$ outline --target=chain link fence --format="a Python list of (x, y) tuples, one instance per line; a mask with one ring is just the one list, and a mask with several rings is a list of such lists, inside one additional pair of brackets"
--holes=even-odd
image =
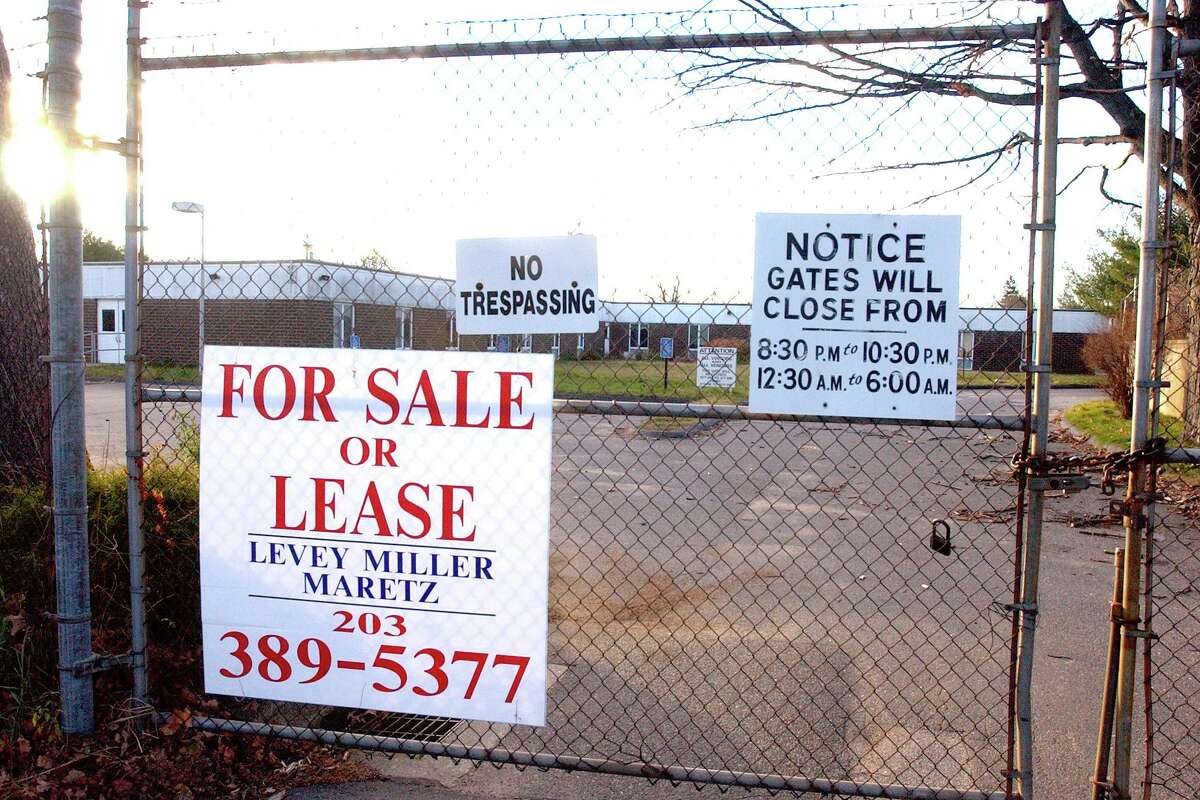
[[(299, 242), (312, 193), (345, 184), (344, 208), (320, 207), (344, 223), (344, 237), (294, 259), (143, 263), (140, 305), (151, 691), (162, 710), (187, 702), (201, 687), (194, 503), (199, 459), (198, 354), (202, 344), (554, 353), (556, 357), (551, 520), (548, 720), (537, 728), (266, 701), (208, 698), (197, 725), (334, 742), (373, 750), (640, 775), (652, 779), (887, 796), (1003, 796), (1012, 791), (1015, 601), (1022, 501), (1008, 461), (1026, 446), (1030, 314), (1021, 303), (993, 309), (991, 279), (1013, 275), (1021, 295), (1032, 285), (1029, 234), (1036, 108), (993, 106), (967, 96), (843, 91), (864, 60), (907, 65), (939, 57), (915, 44), (938, 38), (954, 59), (984, 47), (987, 81), (1034, 87), (1032, 4), (915, 3), (796, 9), (782, 22), (754, 12), (689, 12), (450, 23), (408, 48), (383, 48), (364, 30), (345, 35), (364, 62), (210, 71), (206, 51), (300, 50), (317, 42), (276, 32), (216, 44), (169, 31), (157, 35), (147, 13), (145, 135), (147, 251), (172, 200), (170, 183), (245, 185), (246, 207), (226, 213), (274, 239), (284, 224)], [(762, 417), (745, 410), (755, 350), (741, 268), (752, 248), (753, 211), (818, 206), (825, 211), (962, 213), (964, 283), (980, 279), (961, 315), (957, 423)], [(602, 324), (595, 333), (467, 337), (456, 331), (448, 242), (459, 236), (543, 225), (600, 235)], [(698, 386), (698, 360), (704, 348), (724, 348), (732, 385)], [(613, 300), (647, 272), (662, 284), (654, 295)], [(239, 64), (336, 59), (292, 52)], [(378, 254), (374, 239), (398, 227), (402, 244)], [(167, 98), (193, 97), (192, 113), (178, 114)], [(191, 165), (186, 154), (203, 149), (224, 156)], [(1062, 359), (1077, 351), (1082, 334), (1062, 339)]]
[[(1145, 767), (1142, 796), (1195, 798), (1200, 776), (1195, 757), (1200, 748), (1197, 730), (1200, 725), (1200, 656), (1196, 643), (1200, 628), (1200, 604), (1193, 595), (1200, 577), (1200, 427), (1200, 325), (1200, 278), (1187, 232), (1194, 223), (1170, 190), (1165, 193), (1161, 240), (1166, 242), (1158, 276), (1153, 362), (1156, 390), (1152, 405), (1151, 436), (1162, 437), (1168, 454), (1165, 463), (1158, 467), (1149, 489), (1157, 498), (1148, 516), (1146, 543), (1146, 577), (1143, 614), (1144, 628), (1152, 634), (1144, 642), (1142, 701), (1145, 709)], [(1178, 88), (1173, 79), (1169, 87), (1167, 115), (1172, 133), (1183, 118), (1177, 104)], [(1164, 157), (1166, 164), (1177, 164), (1179, 157), (1172, 146)]]

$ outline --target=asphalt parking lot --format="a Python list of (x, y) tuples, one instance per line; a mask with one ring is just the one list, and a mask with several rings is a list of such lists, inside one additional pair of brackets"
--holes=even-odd
[[(1007, 461), (1020, 442), (1016, 433), (962, 429), (729, 422), (683, 435), (645, 430), (635, 418), (561, 414), (556, 418), (552, 526), (550, 662), (556, 667), (544, 729), (459, 725), (441, 741), (535, 752), (859, 781), (1002, 790), (1009, 617), (994, 605), (1011, 601), (1014, 485), (1005, 479)], [(1088, 796), (1111, 584), (1111, 554), (1120, 528), (1066, 525), (1069, 518), (1097, 514), (1108, 501), (1094, 491), (1048, 501), (1035, 681), (1035, 732), (1040, 796), (1072, 800)], [(373, 763), (401, 781), (424, 780), (469, 797), (694, 797), (694, 790), (622, 778), (454, 766), (446, 761), (398, 759)], [(115, 463), (123, 449), (120, 384), (88, 385), (88, 450), (95, 464)], [(150, 446), (165, 446), (190, 407), (146, 409)], [(1008, 392), (962, 393), (969, 413), (1014, 414), (1019, 396)], [(948, 556), (931, 552), (928, 541), (933, 519), (948, 521), (953, 549)], [(410, 796), (414, 784), (403, 782), (362, 788), (364, 797)], [(1092, 390), (1055, 390), (1052, 405), (1060, 409), (1097, 395)], [(293, 793), (297, 797), (335, 797), (316, 787)]]

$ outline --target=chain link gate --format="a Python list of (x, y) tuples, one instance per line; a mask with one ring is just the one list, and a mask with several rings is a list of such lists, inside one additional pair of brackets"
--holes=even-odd
[[(727, 182), (760, 175), (762, 206), (796, 207), (795, 186), (821, 186), (822, 210), (888, 211), (914, 205), (929, 213), (965, 213), (963, 261), (1025, 274), (1028, 298), (1053, 281), (1054, 129), (1047, 132), (1047, 183), (1039, 186), (1043, 72), (1049, 125), (1057, 109), (1057, 31), (1043, 55), (1032, 5), (1012, 3), (1012, 19), (983, 19), (974, 4), (922, 3), (798, 10), (784, 24), (757, 14), (706, 11), (449, 24), (430, 41), (407, 47), (356, 46), (340, 50), (178, 54), (179, 36), (143, 37), (141, 3), (130, 3), (129, 221), (129, 308), (131, 527), (145, 536), (145, 586), (139, 547), (133, 553), (135, 693), (164, 710), (199, 699), (199, 595), (182, 621), (156, 614), (155, 596), (195, 590), (189, 544), (173, 533), (181, 514), (192, 527), (199, 453), (197, 352), (204, 343), (399, 349), (527, 350), (557, 354), (551, 545), (549, 717), (544, 729), (233, 698), (204, 698), (197, 727), (313, 740), (378, 751), (784, 791), (914, 798), (1015, 798), (1017, 774), (1030, 786), (1029, 693), (1041, 488), (1027, 512), (1025, 456), (1045, 449), (1045, 414), (1034, 428), (1035, 380), (1048, 392), (1050, 313), (1037, 322), (1032, 309), (963, 309), (958, 420), (948, 423), (755, 415), (746, 411), (747, 367), (732, 389), (697, 389), (691, 376), (696, 348), (717, 343), (739, 348), (739, 365), (753, 359), (748, 305), (734, 297), (604, 303), (605, 324), (595, 336), (472, 337), (456, 333), (452, 280), (419, 274), (438, 251), (440, 230), (421, 230), (434, 217), (469, 219), (503, 203), (536, 202), (536, 192), (517, 190), (522, 173), (554, 183), (587, 220), (606, 210), (596, 198), (626, 191), (631, 208), (602, 224), (645, 237), (647, 211), (673, 202), (684, 208), (680, 235), (723, 253), (721, 219), (749, 218), (757, 208), (721, 196)], [(355, 204), (376, 226), (409, 225), (406, 273), (368, 257), (359, 264), (314, 258), (186, 263), (147, 261), (140, 236), (173, 200), (155, 171), (195, 146), (230, 154), (213, 179), (260, 187), (268, 201), (300, 216), (305, 188), (340, 170), (354, 182), (385, 181), (387, 211)], [(995, 49), (984, 73), (1031, 88), (1039, 102), (1027, 109), (921, 94), (814, 102), (803, 95), (875, 58), (916, 59), (930, 42), (959, 53)], [(344, 143), (299, 167), (254, 137), (256, 121), (320, 141), (352, 123), (313, 120), (313, 109), (362, 115), (363, 150), (396, 156), (411, 173), (395, 185)], [(636, 170), (638, 179), (590, 170), (575, 157), (590, 148), (612, 148)], [(186, 120), (155, 111), (164, 93), (223, 98)], [(779, 92), (777, 71), (797, 67), (826, 77)], [(662, 365), (653, 356), (658, 338), (672, 338), (681, 363)], [(258, 107), (275, 92), (303, 105), (273, 109), (271, 120)], [(410, 113), (389, 123), (372, 109), (402, 101)], [(453, 164), (432, 177), (418, 162)], [(897, 25), (866, 27), (882, 13)], [(339, 83), (317, 80), (319, 62)]]

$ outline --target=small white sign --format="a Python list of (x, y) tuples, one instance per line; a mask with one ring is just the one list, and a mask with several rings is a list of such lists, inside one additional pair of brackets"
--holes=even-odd
[(553, 360), (551, 355), (209, 346), (205, 348), (201, 409), (200, 554), (205, 689), (209, 693), (531, 725), (544, 725)]
[(697, 370), (696, 374), (697, 386), (701, 388), (731, 388), (735, 386), (737, 379), (737, 349), (728, 347), (699, 347), (697, 351)]
[(960, 220), (958, 216), (798, 214), (757, 214), (754, 303), (752, 320), (750, 406), (754, 412), (832, 416), (948, 420), (956, 418)]
[(594, 236), (573, 235), (555, 237), (475, 239), (459, 240), (456, 244), (456, 322), (459, 334), (554, 333), (592, 333), (599, 329), (597, 244)]

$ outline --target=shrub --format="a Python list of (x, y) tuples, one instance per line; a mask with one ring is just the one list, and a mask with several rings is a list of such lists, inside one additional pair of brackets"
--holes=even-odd
[[(39, 725), (55, 726), (54, 694), (57, 690), (56, 648), (53, 537), (47, 488), (39, 485), (0, 486), (0, 548), (6, 555), (0, 562), (0, 740)], [(153, 650), (150, 667), (162, 678), (155, 687), (161, 697), (188, 683), (199, 685), (195, 673), (199, 643), (198, 500), (197, 470), (194, 465), (181, 467), (151, 461), (145, 470), (144, 532), (148, 590), (148, 623)], [(123, 470), (90, 471), (88, 481), (88, 511), (93, 647), (96, 653), (117, 654), (129, 651), (129, 602), (126, 482)], [(124, 672), (104, 673), (103, 680), (125, 680)]]
[(1115, 319), (1107, 330), (1089, 335), (1083, 346), (1082, 357), (1089, 369), (1104, 376), (1102, 387), (1126, 419), (1132, 415), (1134, 343), (1135, 339), (1133, 319), (1127, 315), (1120, 319)]

